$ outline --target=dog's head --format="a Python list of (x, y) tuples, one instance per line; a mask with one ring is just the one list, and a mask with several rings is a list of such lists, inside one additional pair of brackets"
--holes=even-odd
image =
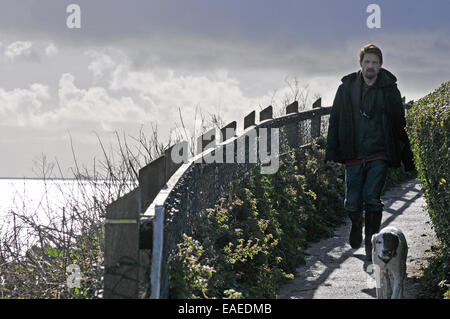
[(389, 261), (392, 258), (396, 256), (399, 243), (399, 239), (397, 235), (389, 232), (381, 233), (372, 235), (372, 246), (374, 251), (379, 258), (385, 262)]

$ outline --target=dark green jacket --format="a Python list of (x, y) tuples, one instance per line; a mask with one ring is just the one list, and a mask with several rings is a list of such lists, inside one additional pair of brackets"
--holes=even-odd
[[(396, 82), (396, 77), (387, 70), (382, 68), (379, 73), (375, 85), (379, 89), (377, 106), (379, 109), (382, 124), (378, 127), (384, 132), (376, 136), (383, 136), (384, 140), (384, 151), (383, 153), (387, 155), (389, 167), (400, 167), (402, 161), (406, 171), (414, 169), (413, 155), (412, 154), (408, 137), (404, 128), (406, 124), (403, 104), (401, 98)], [(361, 148), (365, 142), (358, 141), (358, 136), (360, 136), (360, 129), (357, 116), (355, 109), (359, 107), (354, 105), (355, 98), (351, 96), (355, 91), (355, 84), (358, 80), (359, 72), (354, 72), (342, 78), (342, 82), (337, 91), (330, 114), (325, 159), (325, 163), (328, 161), (343, 163), (347, 160), (357, 159), (361, 154)], [(369, 152), (363, 154), (370, 158), (373, 154)]]
[(383, 127), (383, 108), (384, 102), (383, 91), (381, 87), (383, 77), (378, 77), (376, 82), (371, 87), (367, 87), (359, 70), (355, 79), (350, 85), (350, 92), (354, 123), (356, 155), (356, 159), (364, 159), (373, 158), (379, 156), (387, 156), (385, 141), (385, 135)]

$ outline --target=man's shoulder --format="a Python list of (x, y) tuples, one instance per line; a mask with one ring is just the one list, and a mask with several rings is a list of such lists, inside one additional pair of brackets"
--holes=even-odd
[(382, 88), (396, 88), (397, 86), (396, 81), (397, 83), (397, 79), (394, 74), (393, 74), (389, 71), (383, 68), (381, 68), (379, 73), (378, 86)]
[(361, 71), (356, 71), (342, 77), (341, 80), (342, 84), (346, 84), (355, 81), (357, 79), (360, 72)]

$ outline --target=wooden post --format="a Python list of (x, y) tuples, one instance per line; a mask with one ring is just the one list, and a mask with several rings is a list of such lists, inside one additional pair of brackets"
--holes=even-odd
[[(311, 122), (311, 136), (312, 138), (316, 138), (320, 136), (321, 124), (321, 116), (320, 114), (312, 117)], [(313, 105), (313, 109), (316, 108), (320, 108), (321, 106), (321, 98), (320, 98), (314, 102)]]
[(139, 274), (140, 265), (139, 260), (139, 211), (140, 191), (138, 188), (120, 198), (116, 201), (107, 206), (106, 220), (105, 225), (105, 250), (104, 255), (105, 263), (104, 286), (104, 298), (109, 299), (128, 299), (137, 298), (138, 294)]
[(261, 122), (268, 119), (273, 119), (273, 108), (272, 106), (268, 106), (259, 113), (259, 121)]
[(166, 176), (166, 160), (165, 156), (161, 156), (151, 162), (151, 163), (139, 170), (139, 186), (141, 190), (142, 204), (142, 214), (148, 208), (161, 189), (163, 188), (167, 181)]
[[(286, 134), (287, 144), (292, 148), (298, 148), (299, 145), (301, 145), (301, 137), (299, 134), (299, 123), (290, 123), (286, 125), (285, 124), (285, 129), (284, 129)], [(287, 106), (286, 109), (286, 114), (297, 113), (298, 113), (298, 101), (294, 101), (294, 102)]]
[[(259, 129), (257, 133), (258, 137), (258, 146), (257, 150), (258, 154), (260, 154), (260, 150), (261, 144), (259, 143), (265, 143), (266, 146), (265, 149), (267, 152), (267, 154), (270, 154), (271, 150), (271, 135), (270, 131), (271, 129), (264, 128), (265, 131), (266, 129), (266, 137), (265, 141), (263, 140), (262, 139), (259, 131)], [(273, 119), (273, 108), (271, 105), (260, 111), (259, 115), (259, 119), (260, 123), (266, 120)]]
[[(229, 146), (224, 146), (222, 147), (223, 159), (223, 163), (234, 163), (235, 161), (237, 145), (235, 140), (234, 142), (228, 143), (226, 144)], [(231, 122), (221, 129), (221, 135), (220, 142), (224, 142), (231, 138), (236, 137), (237, 121), (233, 121)]]
[(236, 136), (237, 121), (234, 121), (232, 122), (231, 122), (227, 125), (221, 129), (221, 133), (220, 142), (226, 141), (228, 139)]
[(255, 125), (255, 111), (253, 111), (246, 116), (245, 115), (244, 122), (244, 130), (249, 127), (253, 125)]
[(298, 101), (294, 101), (294, 102), (287, 106), (286, 109), (286, 114), (297, 113), (299, 110), (298, 105)]
[[(173, 145), (164, 151), (165, 163), (165, 182), (167, 182), (170, 178), (183, 163), (183, 162), (178, 163), (173, 160), (171, 155), (172, 149), (178, 145)], [(183, 150), (186, 151), (187, 153), (187, 150)]]
[[(265, 148), (267, 152), (267, 154), (270, 154), (271, 150), (271, 138), (270, 129), (265, 128), (267, 134), (266, 135), (266, 139), (264, 142), (261, 138), (259, 130), (258, 130), (257, 134), (258, 138), (258, 142), (257, 151), (259, 155), (260, 153), (260, 143), (265, 143), (266, 147)], [(271, 105), (260, 111), (259, 116), (259, 122), (262, 122), (266, 120), (273, 119), (273, 108)]]
[(216, 144), (215, 142), (216, 138), (216, 129), (212, 128), (197, 138), (197, 143), (196, 154), (199, 154), (206, 150), (210, 148), (214, 148)]
[[(141, 192), (141, 203), (140, 214), (144, 214), (147, 209), (170, 178), (183, 163), (172, 160), (172, 149), (175, 147), (179, 147), (180, 143), (184, 143), (186, 142), (181, 142), (170, 147), (164, 151), (164, 155), (156, 159), (146, 166), (139, 170), (139, 184)], [(140, 229), (141, 238), (140, 239), (140, 249), (146, 249), (151, 248), (151, 244), (152, 240), (151, 236), (153, 229), (146, 224), (145, 227)], [(187, 148), (181, 148), (182, 152), (187, 152)]]
[[(250, 147), (257, 145), (257, 139), (255, 139), (256, 135), (256, 131), (250, 130), (249, 131), (240, 136), (237, 140), (237, 163), (249, 163), (250, 159), (250, 154), (255, 154), (251, 152), (258, 151), (256, 150), (250, 150)], [(256, 112), (253, 111), (244, 117), (244, 130), (252, 126), (255, 126), (255, 116)], [(244, 147), (238, 146), (243, 143)], [(253, 161), (253, 155), (252, 158)]]

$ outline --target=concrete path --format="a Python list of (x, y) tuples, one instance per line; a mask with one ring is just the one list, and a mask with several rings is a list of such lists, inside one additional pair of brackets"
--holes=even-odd
[[(348, 237), (351, 226), (350, 221), (347, 224), (335, 230), (334, 237), (312, 244), (305, 252), (306, 265), (297, 268), (296, 275), (294, 279), (281, 287), (278, 298), (289, 299), (365, 299), (376, 298), (373, 275), (369, 262), (365, 261), (364, 240), (361, 248), (353, 250), (348, 243)], [(414, 179), (406, 182), (396, 188), (389, 190), (382, 198), (384, 205), (383, 218), (381, 228), (391, 225), (400, 228), (404, 233), (408, 243), (407, 274), (404, 294), (404, 298), (416, 298), (418, 290), (417, 275), (420, 269), (425, 263), (425, 259), (431, 255), (432, 244), (437, 240), (431, 226), (429, 217), (425, 209), (425, 200), (419, 183)]]

